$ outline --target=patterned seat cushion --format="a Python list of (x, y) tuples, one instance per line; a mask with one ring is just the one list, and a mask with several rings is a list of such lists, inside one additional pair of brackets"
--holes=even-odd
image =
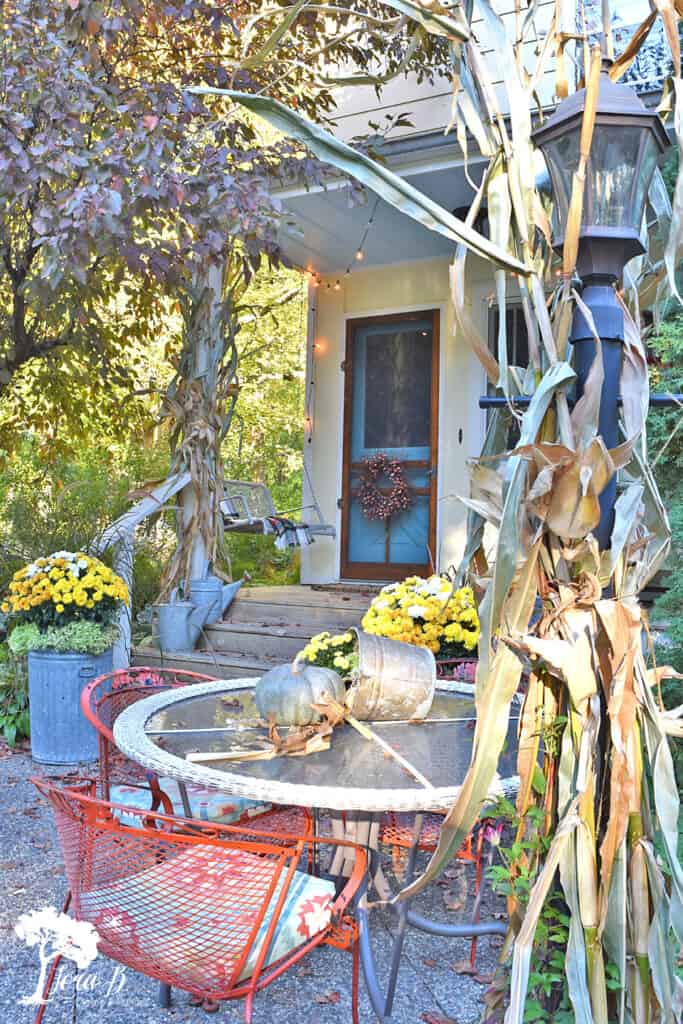
[[(242, 797), (232, 796), (195, 785), (187, 784), (186, 789), (193, 818), (224, 824), (230, 824), (241, 819), (243, 815), (258, 816), (272, 809), (272, 805)], [(111, 801), (138, 810), (149, 810), (151, 805), (150, 790), (146, 787), (118, 784), (111, 787)], [(158, 781), (162, 790), (168, 795), (173, 805), (174, 814), (183, 816), (184, 812), (178, 784), (173, 778), (160, 777)], [(142, 820), (134, 815), (127, 815), (123, 812), (118, 815), (122, 823), (131, 826), (140, 826)]]
[[(278, 861), (241, 850), (197, 845), (131, 876), (102, 885), (103, 879), (95, 880), (98, 887), (81, 893), (76, 909), (78, 917), (92, 922), (100, 935), (99, 951), (189, 991), (197, 988), (221, 999), (236, 982), (252, 975), (280, 894), (286, 870), (278, 879), (246, 960), (239, 966), (271, 886)], [(278, 960), (328, 927), (335, 894), (334, 883), (296, 870), (262, 967)]]

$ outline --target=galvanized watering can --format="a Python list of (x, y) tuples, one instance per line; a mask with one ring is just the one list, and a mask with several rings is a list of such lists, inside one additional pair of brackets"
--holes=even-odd
[(434, 697), (436, 681), (436, 664), (432, 652), (425, 648), (373, 635), (354, 629), (358, 645), (359, 667), (353, 682), (346, 695), (346, 704), (353, 715), (360, 720), (417, 720), (425, 718), (431, 707)]
[(242, 579), (224, 585), (219, 578), (210, 575), (205, 578), (190, 580), (189, 592), (190, 600), (195, 606), (206, 606), (209, 610), (204, 624), (209, 625), (219, 620), (232, 602), (243, 583)]
[(158, 615), (159, 637), (159, 643), (161, 651), (188, 651), (194, 649), (202, 629), (207, 622), (211, 609), (211, 604), (197, 605), (190, 601), (178, 599), (178, 589), (171, 591), (169, 602), (160, 604), (155, 606)]

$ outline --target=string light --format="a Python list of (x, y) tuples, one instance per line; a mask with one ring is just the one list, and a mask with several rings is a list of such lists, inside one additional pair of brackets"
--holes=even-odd
[[(357, 249), (355, 253), (355, 262), (362, 262), (365, 258), (365, 244), (370, 230), (374, 220), (379, 201), (379, 197), (376, 197), (371, 214), (364, 230)], [(351, 266), (348, 266), (345, 273), (350, 276), (351, 270)]]
[(341, 288), (341, 284), (339, 279), (337, 279), (334, 285), (334, 290), (338, 292)]

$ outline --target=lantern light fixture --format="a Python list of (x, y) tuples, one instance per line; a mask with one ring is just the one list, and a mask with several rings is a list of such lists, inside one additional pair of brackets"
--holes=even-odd
[[(633, 257), (646, 251), (641, 236), (643, 216), (648, 193), (659, 155), (669, 146), (666, 130), (656, 111), (649, 109), (629, 86), (610, 80), (609, 71), (612, 61), (604, 57), (600, 78), (592, 143), (586, 169), (577, 271), (582, 279), (596, 276), (614, 281), (621, 277), (624, 265)], [(533, 140), (542, 152), (550, 174), (555, 204), (555, 245), (559, 250), (563, 247), (574, 176), (580, 157), (580, 140), (587, 90), (580, 89), (559, 104), (555, 110), (533, 134)]]

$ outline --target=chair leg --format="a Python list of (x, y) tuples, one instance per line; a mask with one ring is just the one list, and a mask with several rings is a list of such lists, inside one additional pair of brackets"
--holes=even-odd
[[(473, 923), (478, 923), (480, 919), (481, 895), (481, 889), (483, 877), (483, 849), (484, 833), (482, 828), (480, 828), (477, 835), (476, 856), (475, 895), (475, 901), (473, 917)], [(477, 937), (472, 937), (470, 953), (470, 965), (473, 970), (476, 964), (477, 942)]]
[[(41, 1024), (46, 1010), (52, 985), (57, 972), (58, 967), (62, 959), (62, 955), (58, 954), (52, 962), (42, 993), (42, 1001), (37, 1010), (34, 1020), (34, 1024)], [(72, 897), (69, 889), (62, 906), (62, 913), (66, 914), (70, 906)]]
[(166, 1009), (170, 1008), (171, 1004), (171, 985), (167, 983), (161, 982), (159, 986), (158, 1002), (160, 1007)]

